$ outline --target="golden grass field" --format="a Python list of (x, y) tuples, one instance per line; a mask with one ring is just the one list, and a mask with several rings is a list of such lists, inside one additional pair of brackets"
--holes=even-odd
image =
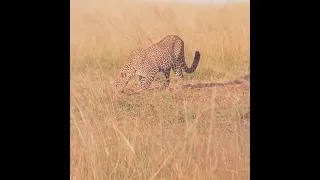
[[(116, 1), (91, 0), (87, 2), (83, 0), (71, 0), (70, 39), (70, 89), (70, 154), (71, 158), (70, 179), (80, 180), (84, 179), (88, 180), (167, 179), (195, 180), (250, 179), (250, 79), (243, 79), (244, 76), (250, 75), (250, 3), (219, 5), (220, 6), (201, 5), (145, 3), (135, 3), (122, 0)], [(114, 78), (133, 50), (139, 47), (145, 48), (155, 43), (168, 34), (175, 34), (184, 39), (187, 65), (191, 65), (195, 51), (200, 50), (201, 58), (197, 70), (191, 74), (184, 73), (186, 84), (195, 88), (175, 89), (176, 77), (172, 71), (170, 90), (157, 90), (163, 78), (160, 72), (153, 84), (153, 89), (136, 94), (132, 93), (138, 83), (138, 78), (131, 80), (125, 93), (116, 93), (113, 86)], [(243, 80), (241, 84), (229, 83), (237, 79)]]

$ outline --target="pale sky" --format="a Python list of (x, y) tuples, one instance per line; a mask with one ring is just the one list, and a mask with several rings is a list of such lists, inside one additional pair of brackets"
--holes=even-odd
[[(160, 0), (158, 1), (175, 2), (173, 1), (179, 2), (194, 3), (216, 3), (221, 4), (219, 3), (234, 2), (250, 2), (250, 0)], [(138, 1), (143, 1), (148, 2), (146, 1), (153, 2), (158, 0), (140, 0)]]

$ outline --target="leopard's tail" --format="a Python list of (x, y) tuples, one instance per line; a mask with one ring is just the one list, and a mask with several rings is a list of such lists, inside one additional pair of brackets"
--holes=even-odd
[(196, 69), (199, 63), (200, 59), (200, 55), (199, 51), (196, 51), (195, 53), (194, 60), (190, 68), (186, 65), (186, 62), (184, 58), (183, 60), (182, 69), (187, 73), (193, 73)]

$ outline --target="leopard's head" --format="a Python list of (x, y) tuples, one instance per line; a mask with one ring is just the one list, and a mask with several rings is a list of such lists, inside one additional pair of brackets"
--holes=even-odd
[(120, 71), (117, 76), (115, 80), (115, 84), (114, 82), (115, 87), (118, 92), (122, 92), (123, 91), (126, 84), (125, 81), (126, 81), (127, 73), (124, 71)]

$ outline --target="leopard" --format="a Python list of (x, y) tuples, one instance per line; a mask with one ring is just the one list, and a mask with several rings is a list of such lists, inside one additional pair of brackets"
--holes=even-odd
[(149, 88), (155, 77), (157, 73), (162, 72), (165, 78), (163, 85), (164, 90), (169, 87), (170, 81), (170, 74), (171, 68), (176, 76), (178, 83), (178, 87), (182, 87), (184, 79), (183, 71), (187, 73), (193, 73), (198, 66), (200, 59), (200, 51), (195, 51), (194, 59), (190, 69), (187, 65), (185, 59), (184, 41), (180, 37), (176, 35), (167, 35), (158, 42), (149, 47), (144, 49), (138, 48), (129, 55), (128, 60), (120, 69), (115, 81), (115, 86), (117, 91), (123, 92), (128, 83), (131, 79), (137, 75), (139, 76), (139, 90), (145, 90)]

